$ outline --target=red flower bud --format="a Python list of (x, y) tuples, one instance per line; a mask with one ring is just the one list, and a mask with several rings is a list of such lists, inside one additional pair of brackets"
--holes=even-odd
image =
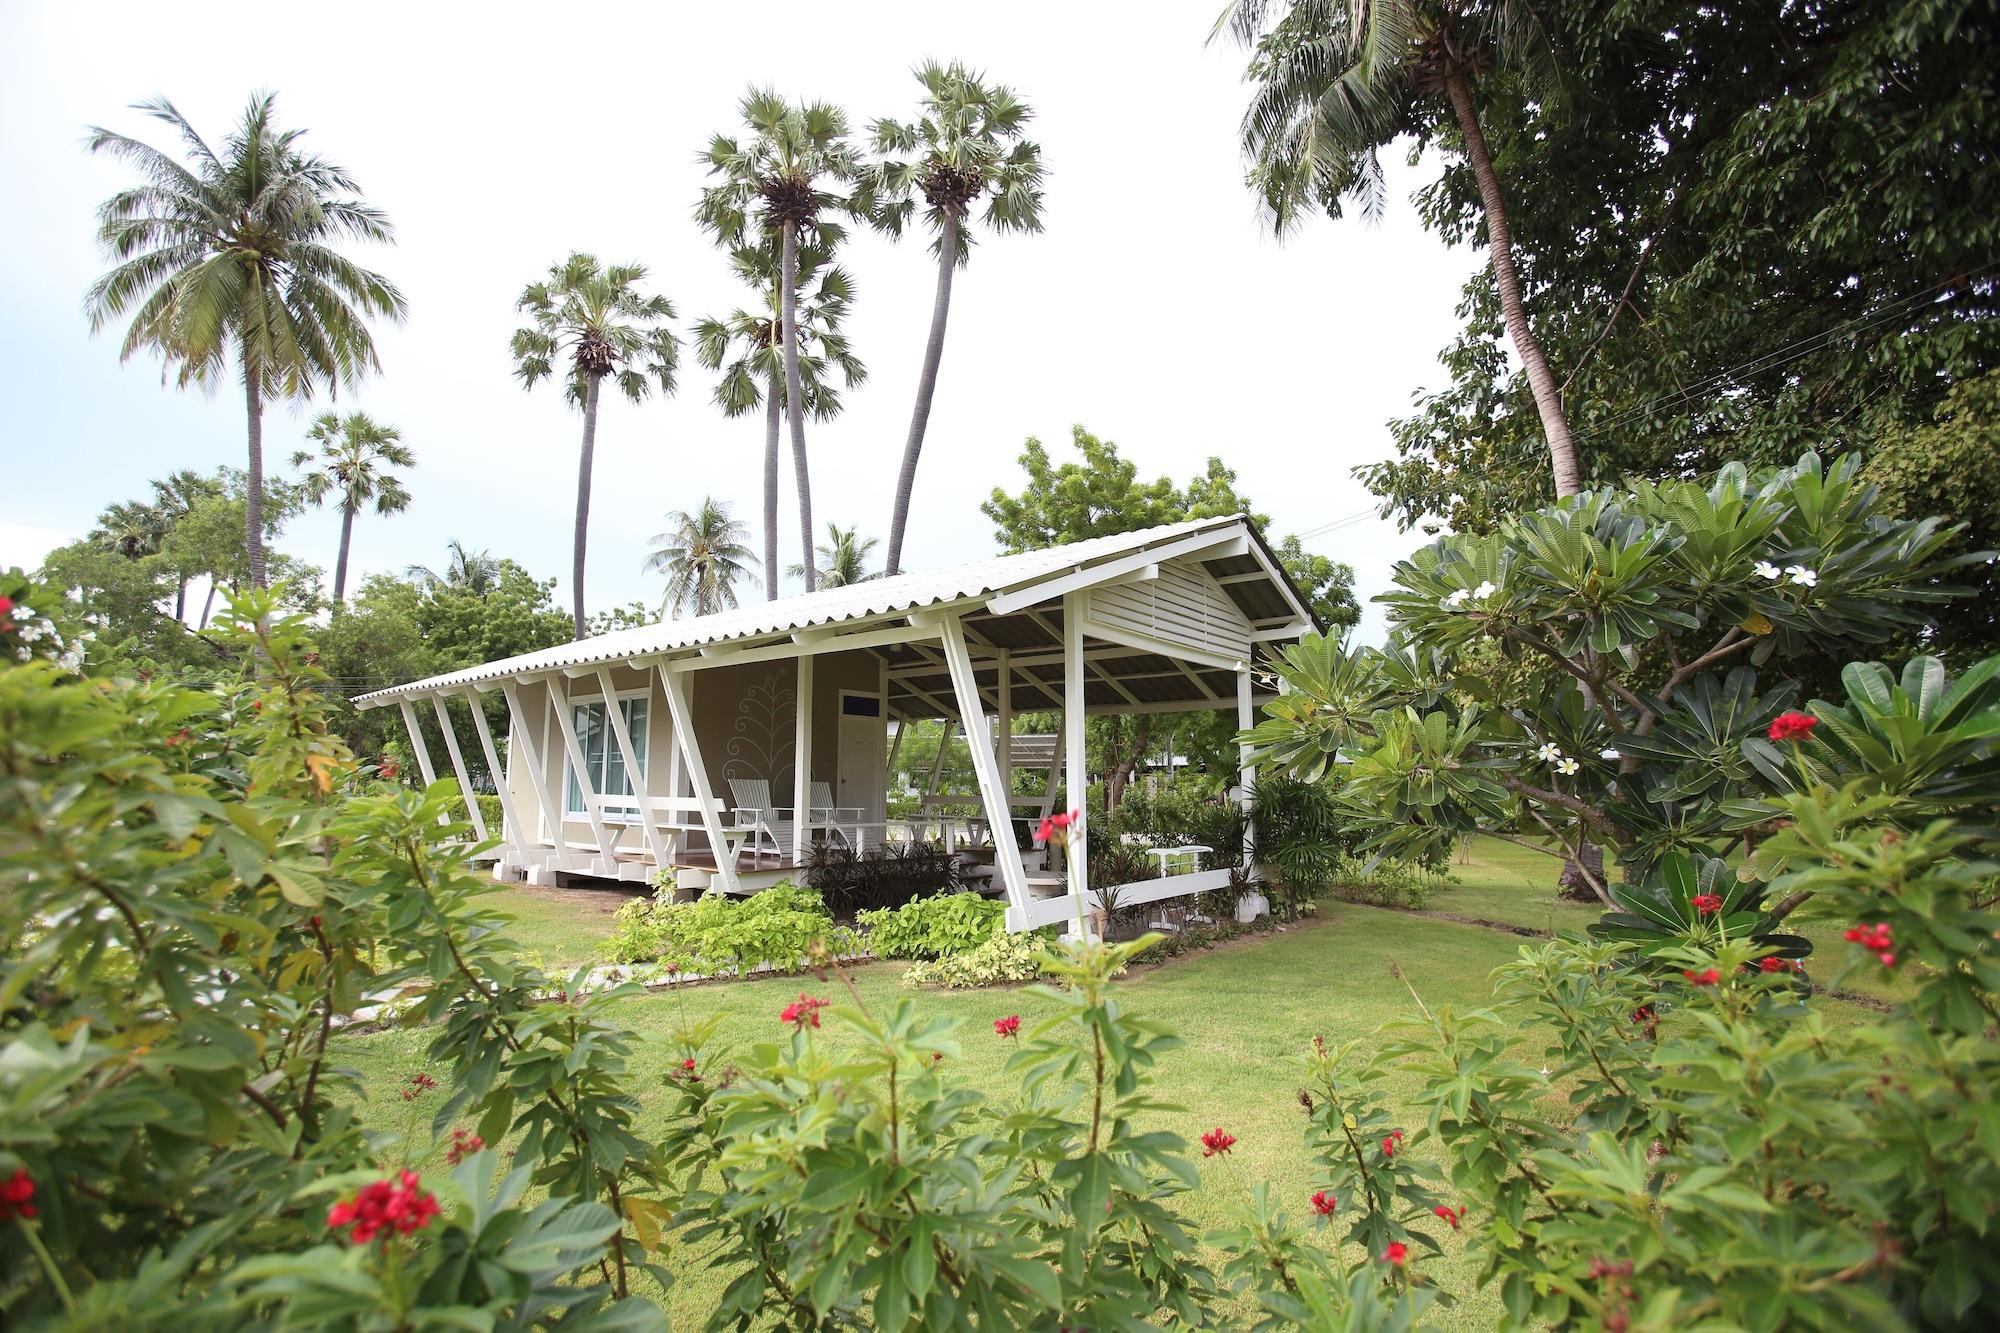
[(1310, 1200), (1312, 1207), (1319, 1216), (1332, 1216), (1337, 1210), (1337, 1199), (1322, 1189), (1314, 1193)]
[(1809, 714), (1792, 711), (1781, 714), (1770, 725), (1766, 736), (1773, 742), (1797, 741), (1802, 742), (1810, 739), (1819, 719)]

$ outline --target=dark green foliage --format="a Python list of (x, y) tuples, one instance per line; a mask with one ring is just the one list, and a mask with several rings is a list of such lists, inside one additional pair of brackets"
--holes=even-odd
[(1251, 821), (1255, 843), (1252, 850), (1257, 863), (1274, 872), (1282, 883), (1301, 894), (1314, 897), (1334, 886), (1338, 872), (1365, 834), (1341, 811), (1332, 782), (1298, 780), (1271, 774), (1261, 777), (1254, 789)]
[(1656, 962), (1671, 955), (1673, 971), (1688, 949), (1711, 950), (1728, 941), (1749, 942), (1778, 957), (1797, 960), (1811, 955), (1811, 943), (1800, 935), (1776, 933), (1777, 920), (1762, 907), (1768, 890), (1762, 882), (1740, 880), (1727, 863), (1717, 858), (1693, 858), (1674, 851), (1659, 860), (1642, 884), (1615, 884), (1609, 889), (1616, 908), (1588, 928), (1592, 937), (1634, 945), (1639, 956)]
[(962, 885), (960, 865), (955, 854), (947, 853), (941, 844), (912, 841), (858, 853), (845, 844), (819, 843), (812, 851), (805, 872), (806, 883), (821, 895), (830, 910), (847, 916), (868, 909), (898, 907), (919, 897), (955, 891)]

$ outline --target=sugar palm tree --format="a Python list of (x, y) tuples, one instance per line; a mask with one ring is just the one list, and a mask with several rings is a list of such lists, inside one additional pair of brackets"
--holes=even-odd
[[(810, 477), (805, 443), (798, 286), (801, 246), (810, 234), (829, 249), (844, 233), (821, 215), (831, 210), (855, 214), (865, 210), (864, 197), (856, 190), (843, 197), (826, 188), (827, 184), (853, 184), (861, 176), (861, 164), (847, 140), (848, 127), (844, 111), (825, 103), (790, 104), (769, 90), (752, 90), (739, 105), (749, 136), (742, 142), (717, 134), (701, 159), (720, 183), (704, 189), (695, 216), (722, 244), (734, 247), (759, 237), (775, 243), (779, 262), (780, 336), (786, 415), (790, 433), (801, 523), (802, 553), (810, 551), (813, 531)], [(807, 591), (813, 588), (813, 572), (807, 568)]]
[(872, 126), (880, 159), (870, 173), (876, 225), (898, 236), (915, 211), (915, 194), (923, 195), (938, 271), (931, 322), (894, 498), (885, 571), (891, 577), (899, 571), (914, 482), (937, 384), (955, 272), (967, 262), (973, 241), (972, 214), (981, 200), (985, 201), (984, 222), (996, 231), (1039, 231), (1044, 171), (1039, 146), (1021, 136), (1033, 111), (1006, 87), (986, 84), (981, 75), (956, 62), (944, 66), (932, 61), (914, 71), (924, 90), (920, 118), (907, 124), (883, 119)]
[(580, 640), (586, 633), (584, 583), (593, 457), (602, 382), (608, 377), (631, 402), (641, 402), (655, 386), (664, 397), (674, 393), (680, 341), (665, 323), (676, 317), (672, 303), (664, 296), (645, 296), (638, 289), (647, 272), (641, 264), (601, 267), (594, 256), (578, 252), (552, 267), (546, 281), (529, 284), (517, 302), (517, 310), (528, 312), (533, 323), (514, 332), (511, 347), (517, 374), (528, 388), (554, 373), (557, 360), (567, 353), (566, 395), (584, 414), (574, 526), (572, 581), (575, 632)]
[(320, 447), (318, 453), (300, 450), (292, 458), (293, 468), (311, 467), (300, 488), (304, 502), (317, 506), (329, 496), (337, 496), (342, 518), (333, 591), (333, 607), (337, 613), (343, 605), (354, 520), (358, 511), (372, 501), (377, 513), (386, 516), (407, 509), (411, 497), (400, 479), (384, 470), (388, 467), (413, 467), (416, 461), (395, 427), (376, 423), (364, 413), (356, 412), (344, 417), (328, 411), (315, 418), (306, 436)]
[(177, 385), (211, 388), (227, 373), (240, 373), (246, 400), (248, 455), (245, 541), (251, 579), (261, 587), (266, 580), (262, 414), (268, 398), (308, 399), (318, 388), (346, 388), (379, 364), (367, 321), (373, 316), (401, 321), (405, 298), (387, 279), (354, 263), (334, 249), (341, 240), (391, 241), (394, 232), (385, 214), (360, 198), (346, 170), (299, 147), (302, 131), (277, 128), (271, 95), (255, 96), (218, 151), (163, 97), (134, 107), (174, 128), (187, 161), (107, 128), (92, 128), (88, 148), (116, 156), (136, 168), (142, 183), (112, 195), (99, 209), (98, 241), (115, 266), (88, 290), (87, 307), (92, 331), (130, 315), (121, 360), (144, 348), (158, 353)]
[(1367, 214), (1380, 213), (1385, 188), (1377, 153), (1396, 137), (1450, 125), (1476, 181), (1487, 232), (1489, 259), (1508, 335), (1527, 377), (1546, 436), (1558, 496), (1575, 494), (1583, 477), (1554, 376), (1528, 319), (1512, 249), (1507, 203), (1480, 124), (1478, 99), (1483, 81), (1500, 69), (1533, 97), (1560, 96), (1552, 44), (1531, 0), (1233, 0), (1216, 27), (1229, 29), (1254, 51), (1247, 75), (1255, 90), (1240, 129), (1252, 179), (1280, 232), (1315, 206), (1337, 212), (1343, 196), (1357, 196)]
[[(160, 516), (167, 532), (191, 515), (198, 505), (220, 499), (225, 493), (220, 479), (183, 468), (151, 483), (155, 498), (153, 507)], [(188, 577), (181, 575), (177, 580), (175, 619), (185, 619)]]
[(139, 501), (113, 503), (102, 512), (89, 538), (99, 547), (114, 552), (126, 559), (135, 561), (157, 552), (169, 528), (166, 518), (157, 507)]
[[(868, 572), (865, 567), (868, 557), (880, 543), (879, 539), (858, 537), (858, 528), (842, 529), (830, 522), (827, 526), (828, 542), (817, 546), (817, 586), (824, 588), (847, 586), (884, 577), (881, 572)], [(803, 567), (795, 564), (787, 571), (794, 576), (802, 575)]]
[[(767, 600), (778, 597), (779, 443), (783, 408), (782, 305), (777, 248), (766, 242), (732, 250), (732, 266), (757, 295), (757, 310), (737, 309), (725, 318), (705, 318), (694, 327), (696, 357), (707, 369), (723, 371), (713, 396), (727, 418), (765, 409), (763, 517), (763, 561)], [(843, 402), (829, 372), (836, 369), (849, 389), (866, 380), (866, 366), (855, 356), (839, 325), (854, 295), (848, 273), (831, 263), (831, 249), (814, 243), (802, 246), (799, 253), (799, 327), (803, 349), (799, 365), (807, 412), (818, 421), (837, 416)]]
[(484, 597), (498, 586), (501, 562), (486, 551), (473, 551), (456, 539), (448, 544), (449, 559), (442, 573), (422, 565), (409, 565), (405, 571), (407, 576), (432, 591), (443, 589), (468, 592), (475, 596)]
[(677, 618), (684, 609), (698, 616), (738, 606), (734, 585), (758, 561), (745, 543), (747, 527), (729, 517), (729, 506), (710, 497), (694, 512), (676, 511), (668, 515), (669, 529), (654, 536), (643, 568), (668, 576), (662, 610)]

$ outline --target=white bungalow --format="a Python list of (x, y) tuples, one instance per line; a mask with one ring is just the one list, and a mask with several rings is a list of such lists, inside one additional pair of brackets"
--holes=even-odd
[[(744, 894), (796, 875), (821, 839), (867, 850), (917, 827), (886, 818), (886, 781), (907, 722), (937, 718), (953, 725), (971, 751), (978, 793), (927, 797), (924, 824), (947, 823), (955, 801), (976, 840), (990, 831), (995, 876), (1015, 931), (1071, 919), (1079, 897), (1094, 904), (1084, 856), (1051, 874), (1045, 853), (1023, 845), (1014, 821), (1055, 807), (1081, 806), (1086, 715), (1234, 708), (1246, 727), (1261, 696), (1256, 655), (1314, 629), (1313, 616), (1250, 521), (1234, 516), (1172, 524), (933, 572), (915, 573), (616, 632), (366, 694), (359, 706), (400, 708), (426, 782), (436, 775), (415, 707), (429, 700), (462, 790), (473, 789), (449, 718), (474, 694), (503, 692), (510, 715), (497, 875), (557, 884), (574, 875), (643, 882), (660, 866), (673, 867), (680, 887)], [(1117, 899), (1128, 906), (1222, 887), (1227, 869), (1167, 875), (1120, 887)], [(1021, 711), (1060, 712), (1062, 743), (1013, 733)], [(1013, 797), (1016, 762), (1049, 769), (1041, 795)], [(482, 709), (470, 709), (490, 772), (504, 772)], [(469, 801), (481, 840), (490, 834)]]

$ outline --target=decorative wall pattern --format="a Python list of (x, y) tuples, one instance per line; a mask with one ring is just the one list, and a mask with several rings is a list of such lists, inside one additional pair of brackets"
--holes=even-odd
[(722, 773), (723, 779), (767, 779), (774, 794), (787, 793), (783, 803), (788, 804), (792, 787), (796, 721), (796, 701), (793, 676), (787, 668), (774, 668), (752, 681), (739, 702), (726, 745)]

